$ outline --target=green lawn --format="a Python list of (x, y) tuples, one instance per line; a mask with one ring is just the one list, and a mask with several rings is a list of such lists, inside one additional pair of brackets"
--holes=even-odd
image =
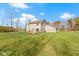
[(60, 56), (64, 56), (62, 55), (67, 56), (74, 56), (72, 55), (76, 56), (78, 55), (79, 57), (79, 33), (77, 32), (64, 32), (50, 33), (46, 33), (32, 34), (23, 33), (19, 32), (20, 33), (16, 32), (17, 33), (12, 32), (14, 33), (0, 33), (0, 55), (3, 56), (8, 56), (6, 55), (13, 56), (57, 56), (55, 55)]

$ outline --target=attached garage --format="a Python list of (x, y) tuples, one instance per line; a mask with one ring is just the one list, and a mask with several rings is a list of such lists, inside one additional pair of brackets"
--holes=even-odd
[(45, 30), (47, 32), (56, 32), (56, 28), (49, 25), (46, 25)]

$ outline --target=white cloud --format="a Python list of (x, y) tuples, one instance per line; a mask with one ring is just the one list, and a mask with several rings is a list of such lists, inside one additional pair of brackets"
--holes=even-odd
[(66, 19), (66, 20), (74, 17), (75, 15), (74, 14), (64, 13), (60, 16), (60, 18), (65, 19)]
[(25, 17), (31, 19), (37, 18), (33, 15), (31, 14), (22, 13), (22, 15), (20, 16)]
[(43, 12), (41, 12), (40, 15), (45, 15), (45, 13)]
[(20, 11), (18, 10), (20, 9), (15, 9), (16, 12)]
[(21, 3), (10, 3), (9, 5), (13, 7), (22, 9), (29, 8), (30, 8), (27, 4)]
[(22, 19), (23, 17), (22, 21), (24, 19), (28, 20), (32, 20), (37, 18), (35, 16), (31, 14), (27, 14), (23, 13), (21, 16)]
[(29, 20), (32, 21), (38, 20), (34, 15), (30, 14), (22, 13), (20, 18), (14, 18), (15, 22), (17, 19), (22, 23), (24, 23)]
[(36, 21), (40, 19), (34, 19), (31, 21)]
[(17, 18), (12, 19), (15, 21), (16, 21), (19, 19)]

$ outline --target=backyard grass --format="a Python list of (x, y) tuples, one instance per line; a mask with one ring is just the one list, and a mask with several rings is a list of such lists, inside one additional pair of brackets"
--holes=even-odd
[(50, 33), (46, 33), (32, 34), (25, 33), (19, 32), (14, 32), (10, 33), (0, 33), (0, 56), (79, 56), (79, 33), (77, 32), (64, 32)]

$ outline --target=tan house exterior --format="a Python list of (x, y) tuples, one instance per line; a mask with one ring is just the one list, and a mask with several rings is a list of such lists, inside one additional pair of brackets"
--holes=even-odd
[(29, 23), (27, 27), (28, 27), (27, 30), (28, 31), (32, 33), (45, 32), (56, 32), (56, 31), (55, 27), (49, 26), (46, 22), (37, 20), (38, 21), (33, 21)]
[(48, 32), (56, 32), (56, 28), (51, 26), (52, 25), (46, 25), (45, 27), (45, 31)]

